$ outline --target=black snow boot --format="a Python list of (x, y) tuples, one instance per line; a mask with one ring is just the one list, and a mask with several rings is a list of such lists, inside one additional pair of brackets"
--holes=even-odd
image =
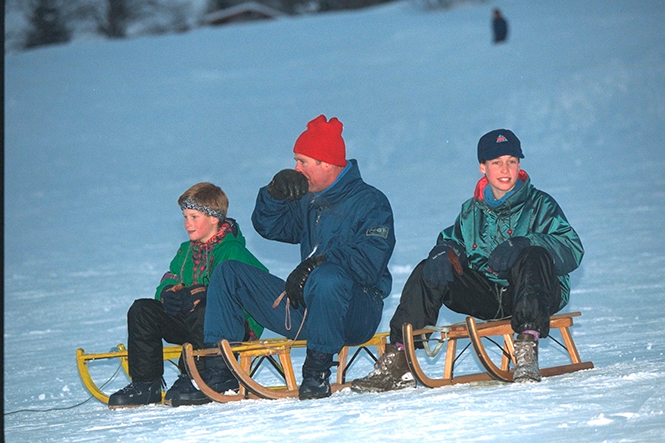
[(162, 403), (162, 380), (159, 379), (151, 382), (141, 382), (135, 381), (113, 394), (109, 397), (108, 406), (111, 409), (136, 407), (144, 405)]
[(235, 391), (239, 389), (239, 382), (228, 368), (222, 356), (220, 355), (216, 355), (214, 356), (205, 357), (205, 369), (201, 375), (203, 380), (210, 388), (219, 393), (224, 393), (230, 390)]
[(331, 374), (330, 367), (334, 366), (333, 359), (333, 354), (329, 354), (307, 349), (307, 354), (302, 369), (303, 380), (299, 389), (299, 400), (317, 399), (331, 396), (331, 390), (329, 380)]
[(212, 401), (205, 394), (195, 387), (190, 378), (187, 374), (180, 374), (178, 378), (167, 392), (164, 399), (164, 404), (176, 407), (186, 405), (199, 405), (208, 403)]

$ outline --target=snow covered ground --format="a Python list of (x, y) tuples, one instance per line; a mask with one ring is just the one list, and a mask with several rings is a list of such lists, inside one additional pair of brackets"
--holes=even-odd
[[(5, 441), (234, 441), (350, 441), (665, 442), (665, 281), (665, 155), (665, 5), (656, 0), (610, 0), (541, 2), (506, 0), (430, 12), (405, 2), (364, 10), (198, 30), (185, 34), (120, 41), (81, 41), (5, 56), (4, 409)], [(101, 353), (126, 340), (125, 312), (135, 298), (150, 297), (180, 242), (186, 240), (176, 199), (188, 186), (203, 180), (223, 186), (231, 201), (230, 214), (240, 222), (250, 247), (273, 272), (285, 278), (298, 261), (297, 247), (268, 242), (256, 234), (249, 223), (256, 193), (279, 169), (293, 166), (291, 146), (308, 121), (321, 113), (341, 118), (349, 157), (357, 158), (365, 180), (386, 192), (395, 211), (397, 244), (391, 263), (395, 283), (379, 330), (385, 331), (410, 270), (431, 248), (439, 231), (450, 224), (478, 178), (475, 146), (480, 135), (494, 128), (509, 127), (521, 138), (526, 156), (522, 164), (535, 185), (556, 197), (583, 240), (587, 256), (573, 276), (572, 302), (566, 310), (583, 312), (572, 331), (583, 359), (593, 361), (596, 369), (547, 379), (536, 385), (482, 384), (365, 395), (342, 392), (322, 401), (254, 401), (175, 408), (155, 406), (113, 412), (87, 394), (76, 370), (75, 349)], [(490, 11), (499, 5), (512, 26), (508, 44), (490, 44)], [(101, 383), (113, 376), (117, 363), (98, 363), (93, 374)], [(542, 360), (559, 358), (552, 342), (541, 349)], [(105, 389), (110, 393), (128, 383), (121, 373)], [(461, 321), (461, 316), (443, 310), (440, 325)], [(372, 364), (362, 360), (350, 377), (365, 375)], [(478, 366), (470, 354), (460, 362), (460, 369)], [(170, 366), (165, 376), (170, 385), (176, 374)], [(298, 371), (303, 355), (296, 353)]]

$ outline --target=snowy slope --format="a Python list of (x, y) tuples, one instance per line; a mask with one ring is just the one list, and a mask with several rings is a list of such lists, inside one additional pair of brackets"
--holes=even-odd
[[(656, 442), (665, 441), (665, 330), (662, 326), (665, 265), (665, 165), (662, 146), (665, 133), (665, 6), (661, 1), (631, 0), (533, 2), (526, 0), (504, 0), (443, 11), (424, 11), (407, 2), (372, 9), (198, 30), (185, 34), (120, 41), (86, 41), (5, 55), (4, 413), (25, 409), (45, 411), (5, 414), (5, 441), (329, 441), (607, 441)], [(395, 283), (379, 330), (386, 331), (408, 273), (428, 252), (440, 230), (450, 225), (478, 178), (475, 144), (483, 132), (500, 127), (512, 128), (521, 138), (526, 156), (522, 164), (536, 186), (556, 197), (587, 248), (582, 267), (572, 274), (573, 292), (568, 311), (583, 311), (572, 330), (582, 357), (595, 363), (593, 370), (547, 379), (537, 385), (470, 385), (366, 395), (342, 392), (322, 401), (254, 401), (180, 408), (154, 407), (112, 412), (95, 399), (67, 410), (89, 398), (75, 368), (75, 349), (101, 353), (126, 340), (125, 312), (135, 298), (150, 297), (180, 242), (186, 240), (176, 200), (188, 186), (207, 179), (223, 187), (231, 199), (230, 214), (239, 221), (251, 249), (275, 273), (285, 278), (298, 261), (297, 247), (265, 241), (252, 230), (250, 219), (256, 193), (281, 168), (293, 166), (291, 146), (308, 121), (321, 113), (341, 118), (349, 157), (358, 159), (364, 179), (387, 193), (395, 212), (397, 244), (391, 263)], [(512, 25), (508, 44), (490, 44), (490, 9), (499, 5)], [(110, 379), (117, 366), (109, 363), (94, 368), (98, 380)], [(458, 322), (462, 318), (443, 309), (440, 324)], [(109, 393), (128, 383), (121, 374), (106, 388)], [(363, 376), (372, 365), (366, 360), (350, 376)], [(472, 368), (476, 365), (470, 355), (459, 364)], [(553, 346), (545, 344), (541, 353), (557, 355)], [(174, 381), (175, 370), (166, 368), (167, 383)]]

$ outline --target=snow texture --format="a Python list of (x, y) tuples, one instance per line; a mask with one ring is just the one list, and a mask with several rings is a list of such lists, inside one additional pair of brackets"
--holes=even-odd
[[(196, 30), (186, 34), (117, 41), (88, 40), (5, 55), (4, 410), (5, 442), (91, 441), (376, 442), (394, 441), (593, 442), (665, 442), (665, 282), (665, 155), (665, 8), (662, 2), (646, 0), (541, 1), (505, 0), (432, 11), (401, 2), (370, 9)], [(75, 349), (103, 353), (126, 340), (126, 311), (135, 298), (150, 297), (181, 241), (186, 240), (176, 198), (193, 183), (209, 180), (223, 187), (231, 199), (230, 215), (239, 221), (252, 251), (275, 273), (285, 278), (298, 261), (297, 247), (266, 241), (255, 233), (249, 220), (257, 192), (280, 169), (293, 166), (291, 146), (308, 121), (321, 113), (342, 120), (349, 158), (357, 158), (365, 181), (385, 191), (395, 212), (397, 245), (391, 261), (394, 283), (379, 330), (386, 331), (408, 273), (430, 251), (440, 230), (450, 225), (479, 177), (475, 147), (479, 136), (494, 128), (512, 128), (521, 139), (526, 157), (522, 163), (535, 186), (555, 196), (581, 237), (587, 252), (581, 267), (572, 274), (572, 300), (566, 311), (582, 311), (572, 330), (583, 361), (593, 361), (595, 369), (545, 379), (539, 384), (518, 385), (491, 383), (362, 395), (345, 390), (321, 401), (253, 401), (174, 408), (159, 406), (113, 411), (87, 394), (75, 366)], [(493, 46), (490, 34), (491, 8), (499, 6), (511, 23), (508, 43)], [(117, 361), (93, 364), (93, 376), (101, 384), (115, 373)], [(551, 339), (541, 344), (541, 364), (563, 358)], [(365, 375), (372, 367), (368, 358), (355, 366), (349, 378)], [(109, 394), (128, 383), (122, 372), (104, 388)], [(438, 324), (452, 324), (463, 318), (443, 308)], [(461, 369), (480, 370), (469, 352), (458, 363)], [(169, 364), (164, 377), (170, 386), (176, 370)], [(442, 361), (433, 361), (427, 370), (442, 370)], [(294, 350), (297, 372), (304, 354)]]

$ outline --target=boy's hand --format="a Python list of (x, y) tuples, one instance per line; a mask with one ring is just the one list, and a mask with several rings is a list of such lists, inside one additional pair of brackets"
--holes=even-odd
[[(426, 285), (432, 289), (440, 285), (446, 285), (453, 282), (455, 274), (462, 275), (462, 263), (466, 261), (466, 256), (464, 252), (458, 253), (454, 243), (449, 240), (434, 247), (430, 252), (423, 266), (423, 278)], [(451, 254), (455, 254), (453, 260), (451, 260)]]
[(301, 173), (293, 169), (284, 169), (276, 174), (269, 184), (267, 188), (268, 193), (274, 198), (278, 200), (283, 200), (288, 198), (290, 200), (300, 200), (308, 191), (308, 183), (306, 177)]
[(161, 293), (161, 299), (166, 313), (170, 315), (174, 316), (181, 312), (184, 313), (190, 313), (206, 295), (206, 286), (199, 284), (185, 287), (181, 284), (173, 286), (168, 286), (163, 289)]
[(527, 237), (517, 236), (518, 237), (513, 237), (501, 243), (493, 250), (488, 259), (488, 265), (491, 271), (495, 272), (500, 276), (506, 275), (507, 272), (512, 268), (523, 249), (530, 246), (530, 241)]
[(291, 273), (286, 280), (285, 290), (291, 305), (294, 309), (298, 309), (301, 302), (304, 308), (305, 305), (303, 291), (306, 281), (313, 269), (326, 261), (326, 256), (322, 254), (302, 261)]

